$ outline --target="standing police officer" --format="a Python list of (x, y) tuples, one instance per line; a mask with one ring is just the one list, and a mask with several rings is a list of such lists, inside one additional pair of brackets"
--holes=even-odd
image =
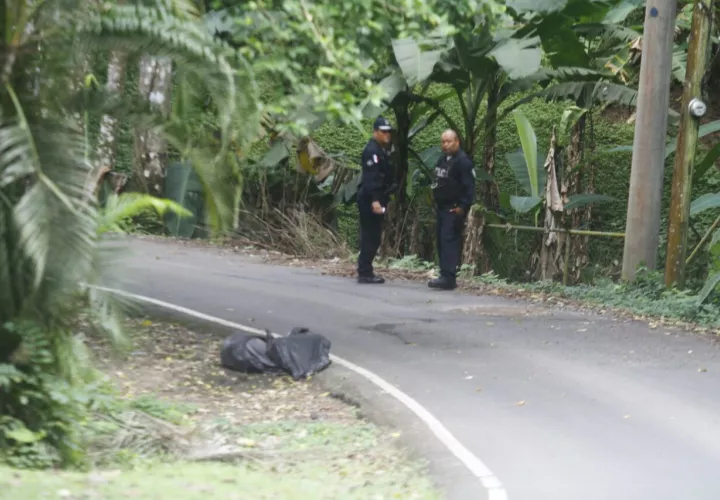
[(393, 174), (389, 151), (391, 144), (391, 134), (393, 127), (384, 117), (378, 117), (374, 124), (373, 136), (367, 144), (362, 154), (362, 177), (358, 191), (357, 200), (359, 211), (360, 233), (360, 251), (358, 259), (358, 283), (371, 284), (382, 284), (385, 280), (381, 277), (374, 274), (373, 263), (381, 242), (384, 215), (392, 188), (392, 178)]
[(446, 130), (442, 135), (442, 154), (437, 162), (432, 187), (437, 213), (437, 244), (440, 268), (440, 277), (427, 283), (430, 288), (449, 290), (456, 288), (456, 276), (461, 254), (463, 233), (466, 215), (474, 202), (475, 192), (475, 174), (472, 161), (460, 147), (458, 135), (454, 130)]

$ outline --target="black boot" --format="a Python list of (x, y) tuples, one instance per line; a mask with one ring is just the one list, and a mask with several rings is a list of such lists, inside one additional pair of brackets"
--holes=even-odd
[(431, 288), (441, 290), (454, 290), (457, 286), (455, 280), (453, 280), (444, 276), (431, 280), (427, 285)]
[(385, 279), (377, 275), (374, 275), (370, 276), (359, 276), (356, 281), (360, 284), (381, 284), (385, 283)]

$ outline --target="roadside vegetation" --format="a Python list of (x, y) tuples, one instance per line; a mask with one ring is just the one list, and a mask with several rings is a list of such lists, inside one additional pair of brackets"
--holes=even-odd
[[(102, 369), (93, 385), (83, 388), (83, 398), (91, 403), (86, 409), (76, 408), (78, 449), (84, 459), (65, 471), (44, 472), (35, 470), (57, 465), (53, 451), (42, 444), (41, 436), (11, 434), (24, 443), (12, 451), (5, 466), (0, 466), (0, 498), (32, 500), (46, 498), (86, 499), (173, 498), (184, 500), (212, 497), (285, 499), (388, 498), (441, 499), (420, 463), (405, 454), (397, 442), (399, 432), (378, 427), (363, 419), (356, 408), (324, 392), (313, 380), (296, 382), (287, 377), (241, 375), (218, 367), (217, 358), (223, 338), (208, 332), (194, 331), (177, 324), (135, 319), (125, 322), (133, 348), (121, 354), (100, 337), (88, 336), (89, 353)], [(78, 325), (78, 331), (89, 335), (88, 324)]]

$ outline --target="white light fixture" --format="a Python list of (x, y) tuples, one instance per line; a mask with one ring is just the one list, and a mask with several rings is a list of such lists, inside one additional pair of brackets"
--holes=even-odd
[(705, 115), (707, 108), (706, 104), (701, 100), (697, 98), (693, 98), (689, 104), (689, 111), (694, 117), (699, 118)]

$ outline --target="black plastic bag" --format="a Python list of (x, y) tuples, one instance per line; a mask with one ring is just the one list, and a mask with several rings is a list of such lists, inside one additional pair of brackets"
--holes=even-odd
[(329, 353), (331, 345), (330, 341), (322, 335), (309, 333), (307, 328), (296, 327), (285, 337), (274, 338), (268, 333), (267, 337), (246, 334), (241, 332), (235, 333), (226, 339), (221, 350), (221, 365), (229, 369), (245, 373), (277, 373), (283, 371), (292, 376), (296, 380), (310, 376), (323, 370), (331, 364)]
[(325, 337), (318, 334), (308, 333), (308, 329), (295, 327), (286, 337), (268, 338), (268, 349), (267, 354), (271, 361), (291, 375), (294, 380), (310, 376), (323, 370), (331, 364), (329, 352), (331, 347), (331, 342)]
[(279, 367), (268, 357), (267, 352), (268, 347), (266, 338), (258, 336), (237, 332), (226, 339), (221, 350), (221, 364), (226, 368), (245, 373), (257, 373), (280, 372)]

